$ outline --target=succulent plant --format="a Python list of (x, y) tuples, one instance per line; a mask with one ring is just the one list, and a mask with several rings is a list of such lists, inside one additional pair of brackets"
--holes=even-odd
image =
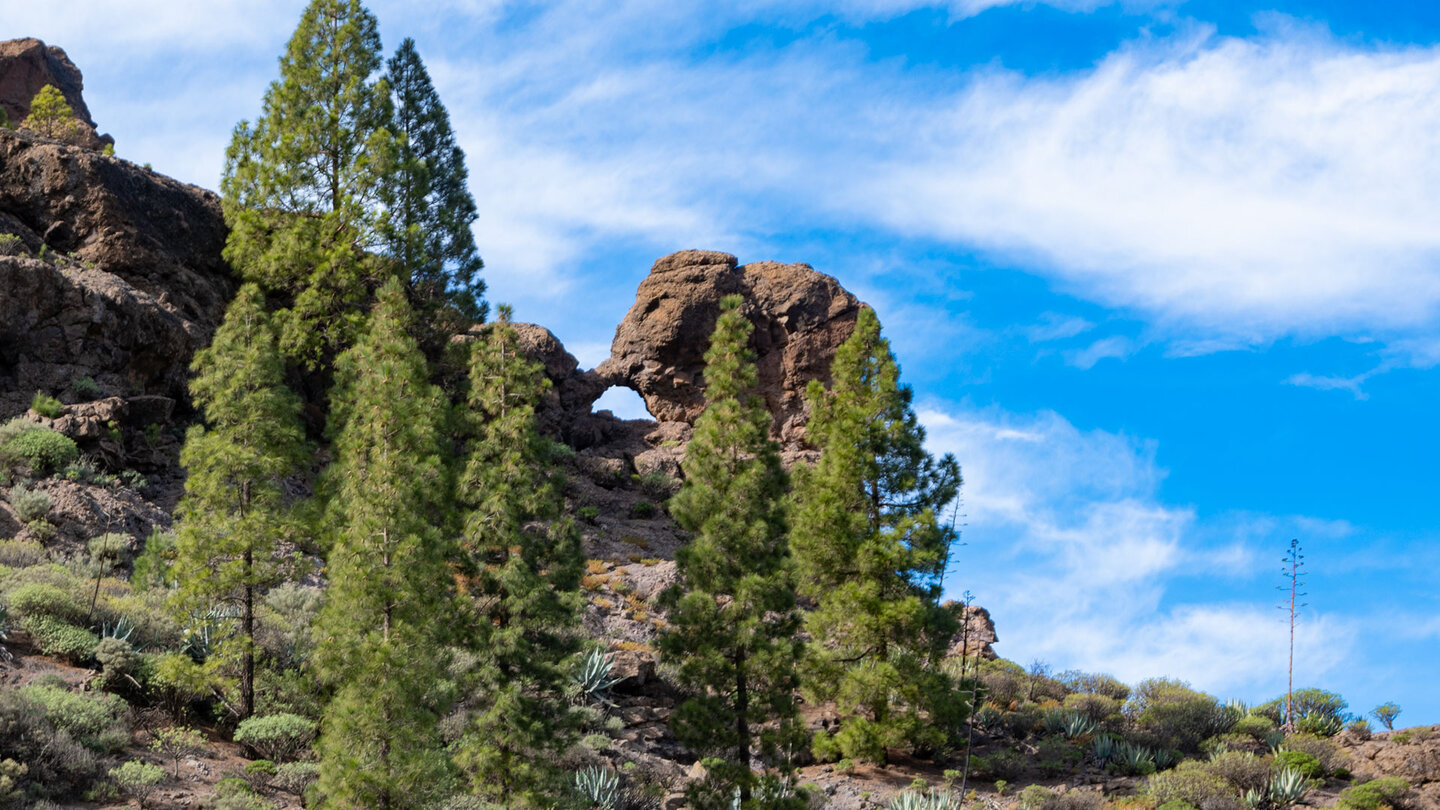
[(950, 792), (935, 789), (925, 792), (906, 790), (901, 792), (891, 799), (887, 806), (888, 810), (960, 810), (962, 804), (959, 798)]
[(616, 705), (609, 698), (610, 689), (625, 678), (612, 678), (613, 661), (599, 648), (594, 648), (586, 655), (579, 672), (573, 677), (583, 695), (587, 698), (611, 707)]
[(576, 772), (574, 778), (575, 787), (591, 806), (603, 810), (613, 810), (620, 793), (620, 780), (618, 774), (611, 770), (591, 765)]

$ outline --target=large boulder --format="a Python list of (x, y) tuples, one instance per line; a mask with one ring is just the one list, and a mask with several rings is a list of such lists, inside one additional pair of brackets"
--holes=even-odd
[(109, 135), (100, 135), (83, 98), (83, 78), (81, 72), (70, 60), (64, 50), (33, 38), (23, 38), (0, 42), (0, 107), (13, 126), (18, 126), (29, 115), (33, 98), (46, 85), (54, 85), (63, 95), (75, 114), (80, 130), (74, 140), (78, 145), (97, 150), (115, 142)]
[(114, 395), (157, 394), (185, 402), (188, 365), (194, 353), (208, 342), (234, 289), (232, 275), (220, 255), (227, 236), (218, 196), (112, 157), (19, 132), (0, 130), (0, 416), (22, 411), (36, 388), (59, 394), (84, 377), (95, 379), (104, 393)]
[(773, 435), (788, 445), (801, 441), (808, 412), (803, 391), (811, 380), (829, 381), (830, 364), (836, 350), (853, 331), (861, 303), (833, 278), (815, 271), (810, 265), (767, 262), (739, 265), (734, 255), (688, 249), (659, 259), (637, 291), (637, 300), (615, 332), (611, 356), (595, 372), (606, 385), (623, 385), (638, 392), (657, 421), (693, 424), (704, 408), (703, 358), (724, 296), (737, 293), (746, 298), (742, 311), (755, 326), (751, 344), (756, 354), (761, 393), (773, 417)]

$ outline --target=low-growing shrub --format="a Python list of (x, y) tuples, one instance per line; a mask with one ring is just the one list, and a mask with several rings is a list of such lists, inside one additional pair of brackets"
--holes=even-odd
[(1012, 749), (1005, 749), (983, 756), (977, 756), (972, 759), (972, 769), (992, 780), (1012, 780), (1022, 773), (1026, 764), (1026, 759), (1021, 753)]
[(124, 702), (115, 696), (107, 694), (71, 692), (62, 682), (58, 684), (40, 681), (20, 689), (21, 694), (36, 705), (54, 727), (66, 732), (81, 744), (101, 752), (108, 752), (120, 749), (129, 741), (129, 734), (122, 721), (126, 706)]
[(1078, 692), (1067, 695), (1062, 705), (1068, 710), (1078, 712), (1097, 724), (1111, 726), (1120, 720), (1121, 701), (1108, 695), (1088, 692)]
[(1292, 752), (1302, 752), (1311, 756), (1317, 761), (1322, 775), (1345, 763), (1345, 757), (1335, 742), (1328, 738), (1307, 734), (1294, 734), (1288, 736), (1284, 743), (1284, 750)]
[(1309, 753), (1293, 750), (1284, 750), (1277, 753), (1274, 758), (1274, 766), (1277, 771), (1289, 768), (1297, 771), (1308, 778), (1314, 779), (1323, 776), (1325, 770), (1317, 759)]
[(7, 598), (7, 603), (11, 611), (23, 619), (46, 617), (72, 623), (82, 621), (85, 612), (69, 593), (57, 586), (43, 582), (26, 582), (10, 591)]
[(1054, 796), (1040, 806), (1040, 810), (1102, 810), (1106, 805), (1104, 797), (1099, 791), (1072, 789)]
[(142, 809), (164, 779), (164, 771), (156, 765), (137, 760), (131, 760), (109, 771), (109, 775), (119, 789), (127, 795), (135, 798)]
[(294, 714), (283, 713), (259, 717), (253, 717), (241, 722), (237, 728), (234, 737), (235, 741), (253, 748), (267, 759), (276, 762), (285, 762), (295, 758), (298, 754), (307, 749), (314, 738), (318, 727), (314, 721)]
[(1203, 765), (1205, 770), (1226, 780), (1242, 795), (1247, 791), (1252, 790), (1260, 791), (1266, 789), (1272, 774), (1271, 765), (1264, 759), (1248, 752), (1229, 751), (1216, 755)]
[(92, 377), (87, 376), (74, 380), (70, 385), (72, 392), (83, 401), (91, 401), (100, 398), (101, 392), (99, 386)]
[(73, 440), (57, 432), (35, 425), (12, 438), (0, 450), (0, 462), (8, 462), (6, 466), (13, 468), (18, 462), (29, 469), (34, 475), (43, 476), (63, 469), (79, 457), (78, 448)]
[(633, 504), (630, 509), (630, 517), (638, 519), (647, 519), (653, 517), (658, 511), (656, 505), (644, 499)]
[(0, 565), (12, 568), (27, 568), (44, 562), (48, 556), (43, 544), (32, 540), (9, 539), (0, 541)]
[(1212, 696), (1194, 690), (1183, 682), (1165, 679), (1151, 679), (1138, 684), (1126, 709), (1136, 721), (1141, 737), (1149, 746), (1191, 752), (1196, 751), (1203, 740), (1227, 732), (1239, 718)]
[(278, 765), (271, 783), (280, 789), (296, 795), (303, 795), (308, 788), (318, 780), (319, 764), (312, 762), (293, 762)]
[(1386, 777), (1347, 788), (1341, 792), (1339, 800), (1335, 806), (1341, 810), (1379, 810), (1383, 807), (1403, 808), (1411, 789), (1410, 783), (1399, 777)]
[(182, 758), (201, 752), (206, 741), (198, 730), (182, 726), (174, 726), (155, 730), (150, 741), (150, 749), (172, 763), (172, 775), (179, 779), (179, 765)]
[(37, 616), (25, 620), (22, 625), (32, 636), (40, 650), (45, 654), (61, 658), (72, 664), (78, 665), (90, 660), (99, 641), (98, 637), (91, 631), (49, 616)]
[(1072, 670), (1061, 673), (1058, 679), (1067, 689), (1076, 694), (1094, 695), (1106, 697), (1122, 704), (1129, 696), (1131, 691), (1129, 686), (1110, 675), (1080, 672)]
[(30, 406), (31, 410), (48, 419), (55, 419), (60, 417), (63, 411), (63, 407), (60, 401), (37, 390), (32, 399)]
[(102, 665), (102, 679), (107, 689), (123, 688), (139, 671), (143, 661), (143, 656), (135, 650), (129, 642), (118, 638), (111, 637), (101, 639), (94, 649), (93, 657)]
[(1031, 785), (1022, 789), (1017, 796), (1021, 810), (1039, 810), (1049, 801), (1055, 798), (1054, 792), (1042, 785)]
[(0, 689), (0, 751), (4, 751), (5, 757), (25, 766), (27, 772), (18, 776), (12, 773), (12, 779), (23, 789), (35, 788), (53, 796), (72, 795), (90, 786), (102, 774), (97, 754), (50, 721), (44, 708), (22, 690)]
[(1265, 715), (1249, 714), (1237, 721), (1232, 729), (1234, 733), (1248, 735), (1257, 740), (1264, 740), (1267, 734), (1276, 728), (1275, 722)]
[(53, 498), (46, 492), (35, 490), (31, 490), (21, 484), (17, 484), (10, 489), (8, 500), (15, 511), (18, 519), (23, 523), (28, 524), (45, 518), (48, 514), (53, 505)]
[(1148, 780), (1147, 789), (1150, 796), (1159, 805), (1178, 800), (1197, 807), (1205, 807), (1239, 801), (1239, 791), (1226, 779), (1206, 769), (1204, 763), (1188, 759), (1175, 768), (1152, 776)]
[(92, 559), (105, 565), (111, 567), (117, 566), (128, 562), (132, 553), (132, 540), (129, 535), (118, 533), (106, 533), (91, 539), (87, 545)]

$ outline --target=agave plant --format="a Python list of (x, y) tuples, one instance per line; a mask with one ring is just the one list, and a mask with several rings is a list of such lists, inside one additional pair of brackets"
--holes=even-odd
[(137, 625), (126, 616), (122, 616), (112, 624), (108, 621), (102, 623), (100, 638), (115, 638), (122, 641), (129, 641)]
[(238, 609), (227, 607), (213, 607), (202, 614), (192, 615), (192, 622), (186, 629), (181, 649), (199, 663), (203, 662), (212, 652), (216, 643), (235, 631), (233, 623), (239, 615)]
[(594, 766), (590, 766), (575, 772), (574, 783), (577, 790), (592, 808), (603, 810), (613, 810), (620, 795), (620, 780), (618, 774), (611, 770)]
[(1277, 754), (1283, 751), (1283, 746), (1286, 735), (1284, 731), (1280, 729), (1274, 729), (1266, 733), (1264, 739), (1268, 748), (1272, 754)]
[(1248, 789), (1244, 795), (1244, 803), (1252, 810), (1265, 810), (1268, 806), (1268, 790)]
[(1165, 770), (1175, 765), (1179, 759), (1179, 754), (1173, 750), (1167, 749), (1155, 749), (1152, 753), (1152, 758), (1156, 771)]
[(1093, 741), (1093, 753), (1098, 763), (1103, 766), (1113, 758), (1120, 742), (1117, 738), (1109, 735), (1102, 734), (1095, 737)]
[(1289, 807), (1299, 801), (1309, 790), (1306, 778), (1298, 769), (1288, 767), (1273, 776), (1269, 784), (1268, 789), (1270, 803), (1277, 808)]
[(959, 798), (949, 792), (932, 788), (928, 791), (923, 793), (917, 791), (905, 790), (893, 797), (887, 805), (887, 810), (960, 810), (962, 804)]
[(625, 678), (612, 678), (613, 661), (598, 648), (594, 648), (586, 656), (579, 671), (574, 677), (582, 696), (611, 707), (617, 705), (608, 698), (610, 689)]
[(1091, 718), (1076, 711), (1068, 718), (1061, 732), (1067, 739), (1073, 740), (1094, 733), (1099, 725)]
[(1122, 742), (1117, 747), (1112, 761), (1125, 773), (1136, 775), (1153, 772), (1155, 765), (1154, 755), (1152, 751), (1145, 747)]
[(1002, 714), (1000, 711), (989, 705), (985, 705), (976, 710), (972, 716), (972, 722), (977, 729), (983, 730), (987, 730), (994, 727), (1000, 721)]

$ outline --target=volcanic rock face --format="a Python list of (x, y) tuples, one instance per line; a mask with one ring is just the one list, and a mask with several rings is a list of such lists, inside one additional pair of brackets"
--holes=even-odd
[(761, 393), (774, 418), (773, 434), (788, 445), (800, 441), (807, 415), (803, 391), (810, 380), (827, 381), (834, 352), (852, 332), (861, 304), (835, 280), (804, 264), (758, 263), (740, 266), (735, 257), (725, 253), (689, 250), (660, 258), (638, 289), (636, 302), (617, 329), (610, 358), (595, 371), (605, 384), (630, 387), (643, 397), (649, 410), (660, 422), (694, 423), (704, 408), (703, 358), (724, 296), (738, 292), (747, 299), (741, 311), (756, 325), (751, 344), (756, 354)]
[(33, 98), (45, 85), (51, 84), (61, 91), (82, 126), (77, 142), (86, 148), (99, 149), (115, 141), (108, 135), (99, 135), (82, 96), (83, 80), (81, 72), (69, 59), (65, 51), (32, 38), (0, 42), (0, 110), (4, 111), (13, 126), (18, 126), (29, 114)]
[(38, 138), (28, 133), (0, 130), (0, 416), (20, 411), (36, 389), (59, 393), (81, 378), (92, 377), (108, 395), (158, 394), (184, 401), (189, 360), (209, 339), (233, 290), (231, 275), (221, 256), (226, 234), (218, 197), (115, 158)]

